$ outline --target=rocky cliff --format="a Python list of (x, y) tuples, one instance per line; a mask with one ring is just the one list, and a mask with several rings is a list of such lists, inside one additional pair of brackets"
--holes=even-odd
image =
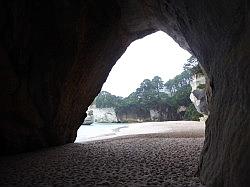
[(94, 106), (93, 104), (88, 107), (87, 114), (90, 113), (93, 118), (93, 122), (104, 123), (114, 123), (118, 122), (115, 110), (114, 108), (97, 108), (95, 104)]
[(208, 110), (208, 106), (206, 92), (206, 80), (205, 75), (201, 74), (198, 74), (194, 75), (192, 80), (190, 84), (192, 88), (191, 94), (190, 95), (190, 99), (193, 103), (196, 109), (199, 113), (203, 114), (203, 118), (200, 119), (202, 120), (206, 120), (208, 116), (209, 112)]
[(119, 122), (140, 122), (159, 121), (171, 121), (180, 120), (182, 116), (175, 108), (168, 106), (162, 106), (157, 109), (155, 109), (153, 108), (148, 111), (149, 110), (143, 110), (135, 108), (130, 108), (129, 110), (121, 111), (117, 113), (117, 117)]

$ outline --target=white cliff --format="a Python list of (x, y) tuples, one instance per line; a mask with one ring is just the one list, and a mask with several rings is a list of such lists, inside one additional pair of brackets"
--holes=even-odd
[(195, 107), (199, 113), (203, 114), (204, 117), (200, 119), (203, 120), (203, 121), (207, 119), (208, 111), (206, 95), (205, 84), (206, 86), (206, 79), (204, 75), (198, 74), (193, 76), (193, 79), (190, 84), (192, 88), (192, 93), (191, 91), (190, 98), (192, 102), (193, 102)]
[(115, 108), (96, 108), (96, 106), (94, 105), (90, 105), (88, 109), (87, 114), (92, 114), (93, 118), (93, 122), (106, 123), (114, 123), (118, 122), (115, 110), (113, 109)]

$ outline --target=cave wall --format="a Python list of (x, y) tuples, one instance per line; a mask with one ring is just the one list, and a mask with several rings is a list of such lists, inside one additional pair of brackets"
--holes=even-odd
[(0, 1), (0, 49), (1, 71), (1, 116), (0, 136), (1, 152), (4, 154), (26, 151), (46, 146), (59, 145), (74, 141), (78, 127), (86, 116), (85, 112), (88, 106), (100, 90), (111, 68), (124, 51), (126, 47), (129, 43), (126, 34), (121, 34), (120, 26), (120, 12), (119, 7), (115, 1), (105, 1), (105, 3), (99, 3), (91, 1), (50, 1), (50, 3), (39, 1)]
[(152, 27), (144, 9), (139, 1), (122, 1), (108, 0), (104, 2), (96, 0), (60, 1), (53, 0), (49, 2), (25, 0), (21, 1), (0, 1), (0, 40), (1, 82), (1, 100), (0, 119), (2, 124), (0, 128), (0, 142), (2, 154), (15, 153), (32, 150), (43, 147), (65, 144), (74, 141), (78, 129), (86, 115), (86, 110), (100, 90), (114, 64), (124, 52), (129, 44), (133, 41), (157, 30)]
[(249, 176), (250, 170), (250, 131), (249, 127), (250, 111), (250, 68), (249, 64), (250, 37), (249, 4), (247, 0), (223, 0), (219, 1), (211, 0), (150, 0), (146, 1), (140, 0), (112, 0), (100, 1), (96, 0), (62, 1), (51, 0), (50, 2), (25, 0), (0, 1), (0, 90), (0, 145), (2, 154), (7, 154), (28, 151), (49, 146), (59, 145), (74, 141), (77, 130), (84, 118), (87, 108), (100, 90), (112, 67), (133, 40), (140, 38), (157, 30), (162, 30), (169, 34), (180, 46), (194, 54), (199, 60), (209, 79), (209, 105), (210, 115), (206, 123), (206, 136), (203, 150), (201, 155), (199, 172), (202, 183), (208, 186), (247, 186), (250, 182)]
[(199, 60), (208, 75), (210, 86), (209, 108), (210, 114), (206, 124), (206, 137), (200, 161), (200, 180), (207, 186), (249, 186), (250, 181), (249, 176), (250, 172), (249, 157), (250, 152), (249, 109), (249, 77), (250, 73), (249, 58), (250, 43), (249, 36), (249, 9), (247, 1), (202, 1), (198, 3), (194, 1), (179, 4), (182, 16), (178, 18), (182, 32), (192, 51)]

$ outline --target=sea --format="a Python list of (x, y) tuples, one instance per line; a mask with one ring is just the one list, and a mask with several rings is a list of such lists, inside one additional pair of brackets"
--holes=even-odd
[(92, 140), (99, 139), (102, 137), (111, 137), (117, 135), (115, 134), (121, 130), (121, 129), (128, 128), (128, 124), (124, 123), (94, 123), (90, 125), (81, 125), (77, 133), (77, 137), (75, 141), (75, 143), (88, 141)]

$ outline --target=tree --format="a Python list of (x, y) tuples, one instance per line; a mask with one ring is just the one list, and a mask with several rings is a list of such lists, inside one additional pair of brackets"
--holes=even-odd
[[(138, 88), (126, 98), (118, 97), (108, 92), (102, 91), (98, 96), (95, 101), (97, 107), (101, 108), (108, 107), (114, 107), (117, 113), (124, 113), (133, 111), (134, 112), (146, 116), (150, 113), (150, 110), (154, 109), (160, 111), (164, 111), (168, 110), (177, 112), (177, 110), (180, 106), (184, 106), (188, 108), (186, 116), (187, 119), (197, 119), (197, 116), (199, 116), (198, 112), (193, 108), (191, 100), (189, 98), (191, 91), (190, 81), (192, 80), (192, 74), (202, 70), (199, 67), (197, 59), (192, 56), (187, 60), (187, 62), (184, 66), (184, 71), (180, 74), (169, 80), (164, 84), (161, 77), (155, 76), (152, 80), (148, 79), (143, 80)], [(160, 120), (163, 120), (163, 114), (160, 112)]]
[(188, 107), (191, 103), (191, 101), (189, 97), (191, 92), (191, 86), (189, 85), (186, 85), (182, 86), (182, 87), (178, 89), (173, 97), (174, 102), (176, 106), (184, 106)]
[(122, 99), (122, 97), (118, 97), (106, 91), (101, 91), (95, 99), (95, 103), (97, 108), (112, 108), (110, 107), (116, 108), (118, 106)]
[(163, 82), (161, 78), (162, 77), (156, 76), (152, 79), (152, 84), (153, 88), (157, 94), (158, 98), (160, 97), (159, 94), (160, 96), (160, 92), (163, 88)]
[(202, 70), (199, 65), (199, 63), (196, 57), (192, 56), (191, 56), (184, 65), (184, 70), (186, 70), (190, 71), (193, 75), (196, 74), (203, 74)]
[(165, 90), (167, 90), (167, 91), (171, 97), (172, 96), (173, 96), (184, 87), (190, 84), (190, 82), (192, 79), (192, 75), (190, 71), (188, 70), (183, 71), (181, 74), (180, 74), (176, 76), (172, 79), (168, 80), (164, 85)]
[(184, 119), (187, 120), (199, 121), (199, 118), (202, 117), (202, 114), (198, 113), (193, 103), (191, 103), (187, 109), (184, 115)]

